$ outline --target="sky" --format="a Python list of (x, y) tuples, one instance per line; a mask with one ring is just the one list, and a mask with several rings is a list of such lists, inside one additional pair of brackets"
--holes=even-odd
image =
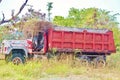
[[(52, 11), (52, 17), (54, 17), (56, 15), (60, 15), (66, 17), (68, 14), (69, 9), (73, 7), (78, 9), (87, 8), (94, 7), (107, 10), (107, 11), (111, 11), (111, 14), (120, 13), (120, 0), (29, 0), (28, 3), (29, 4), (34, 6), (32, 7), (36, 10), (42, 9), (41, 10), (41, 12), (47, 13), (47, 6), (46, 6), (48, 2), (53, 2), (53, 7), (51, 13)], [(2, 11), (5, 15), (7, 19), (8, 18), (11, 16), (11, 10), (14, 9), (16, 13), (17, 13), (17, 12), (22, 4), (22, 2), (23, 4), (25, 0), (2, 0), (2, 1), (0, 5), (0, 20), (2, 17), (2, 13), (1, 15)], [(24, 14), (27, 10), (30, 7), (26, 6), (24, 10), (23, 10), (21, 14)], [(117, 15), (117, 20), (120, 24), (120, 15), (118, 17)]]

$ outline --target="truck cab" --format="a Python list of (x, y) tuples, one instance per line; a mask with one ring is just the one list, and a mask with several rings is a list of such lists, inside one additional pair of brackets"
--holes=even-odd
[(2, 53), (5, 54), (5, 58), (6, 62), (10, 62), (11, 61), (15, 64), (24, 63), (26, 58), (28, 57), (28, 52), (27, 45), (28, 47), (27, 42), (26, 40), (4, 40), (2, 43)]

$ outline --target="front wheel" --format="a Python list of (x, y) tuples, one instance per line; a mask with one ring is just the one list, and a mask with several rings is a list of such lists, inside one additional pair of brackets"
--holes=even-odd
[(13, 64), (17, 65), (22, 64), (26, 63), (25, 62), (25, 59), (23, 55), (21, 54), (13, 54), (12, 59)]

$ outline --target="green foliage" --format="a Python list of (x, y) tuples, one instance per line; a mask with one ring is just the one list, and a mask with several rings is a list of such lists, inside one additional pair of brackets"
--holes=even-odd
[[(2, 40), (6, 40), (17, 39), (20, 37), (22, 37), (22, 33), (19, 31), (13, 31), (12, 28), (7, 27), (5, 26), (1, 26), (0, 29), (0, 42), (2, 42)], [(11, 27), (12, 27), (12, 26), (11, 25)]]
[(110, 15), (110, 11), (108, 11), (96, 8), (90, 8), (84, 9), (86, 8), (82, 9), (79, 9), (81, 10), (74, 8), (70, 8), (69, 12), (68, 17), (65, 18), (61, 16), (55, 16), (53, 20), (53, 23), (57, 25), (64, 26), (76, 27), (89, 28), (109, 28), (118, 26), (118, 24), (116, 20), (116, 15), (118, 14)]
[(120, 34), (119, 36), (120, 32), (119, 28), (115, 27), (112, 28), (113, 33), (116, 46), (117, 50), (119, 46), (120, 48)]
[(48, 2), (47, 6), (48, 14), (48, 19), (50, 22), (51, 18), (50, 20), (51, 13), (50, 12), (53, 7), (53, 5), (52, 7), (53, 2)]
[(13, 39), (14, 36), (11, 34), (9, 34), (8, 29), (7, 27), (3, 26), (1, 26), (0, 29), (0, 42), (2, 42), (2, 40), (7, 39)]
[(65, 18), (61, 16), (55, 16), (53, 22), (55, 24), (61, 26), (69, 26), (72, 27), (70, 26), (74, 27), (74, 20), (73, 19)]
[(53, 7), (52, 6), (53, 3), (52, 2), (48, 2), (47, 7), (48, 5), (48, 9), (46, 10), (50, 11)]

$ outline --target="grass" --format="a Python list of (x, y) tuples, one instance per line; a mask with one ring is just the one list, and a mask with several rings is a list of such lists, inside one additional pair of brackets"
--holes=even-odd
[[(59, 62), (55, 61), (51, 61), (49, 62), (46, 60), (42, 60), (40, 61), (36, 60), (32, 61), (28, 61), (25, 65), (21, 65), (17, 66), (18, 65), (14, 65), (11, 63), (7, 63), (3, 60), (0, 60), (0, 80), (40, 80), (42, 78), (46, 77), (48, 78), (52, 76), (53, 77), (60, 76), (67, 77), (73, 75), (77, 75), (81, 76), (85, 78), (86, 78), (87, 76), (88, 80), (119, 80), (120, 78), (119, 73), (120, 75), (120, 52), (115, 53), (117, 54), (113, 54), (107, 57), (107, 66), (105, 68), (101, 68), (85, 67), (78, 64), (75, 66), (70, 65), (73, 63), (69, 63), (65, 60)], [(69, 62), (71, 62), (70, 60)]]

